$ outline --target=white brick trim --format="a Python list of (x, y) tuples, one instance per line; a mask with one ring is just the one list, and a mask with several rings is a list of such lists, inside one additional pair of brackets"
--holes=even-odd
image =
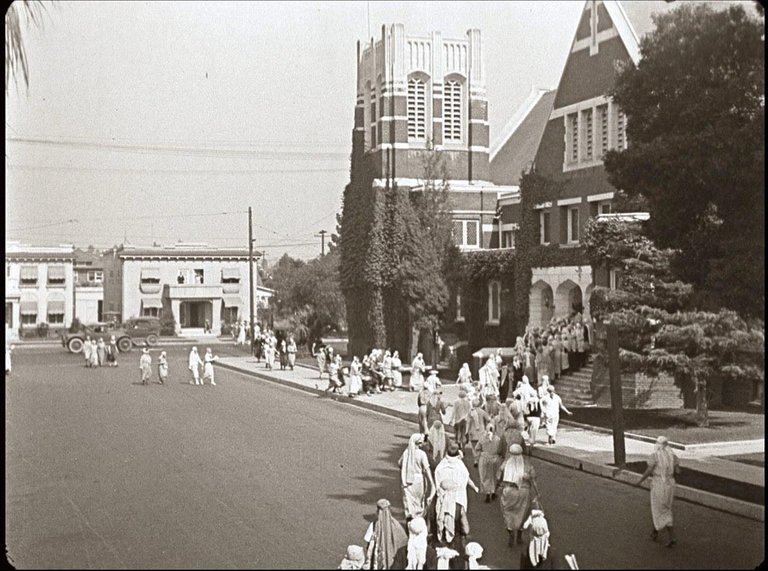
[(575, 197), (573, 198), (561, 199), (557, 201), (557, 205), (559, 206), (563, 206), (579, 204), (582, 202), (582, 197)]
[(587, 202), (596, 202), (606, 200), (613, 200), (615, 192), (609, 192), (605, 193), (592, 195), (587, 196)]

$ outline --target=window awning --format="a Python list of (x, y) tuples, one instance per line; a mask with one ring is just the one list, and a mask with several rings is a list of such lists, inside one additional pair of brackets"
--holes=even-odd
[(225, 296), (222, 298), (225, 307), (240, 307), (242, 304), (241, 299), (237, 296)]
[(21, 266), (20, 271), (20, 279), (25, 280), (34, 279), (36, 280), (38, 276), (38, 270), (36, 266)]
[(160, 281), (160, 268), (141, 268), (141, 280), (155, 280)]
[(48, 314), (61, 314), (65, 313), (65, 304), (64, 300), (49, 300), (47, 306), (47, 310)]
[(231, 279), (235, 279), (240, 280), (240, 273), (239, 268), (222, 268), (222, 279), (224, 280)]
[(48, 280), (65, 280), (66, 278), (65, 266), (61, 265), (49, 265), (47, 270), (48, 274)]
[(154, 297), (150, 298), (142, 298), (142, 308), (155, 308), (162, 309), (162, 302), (161, 298), (157, 297), (157, 298)]
[(38, 305), (36, 301), (20, 301), (20, 314), (37, 314), (38, 310)]

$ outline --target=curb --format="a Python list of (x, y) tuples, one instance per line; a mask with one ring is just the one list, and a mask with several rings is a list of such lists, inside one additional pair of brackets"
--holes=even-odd
[[(765, 522), (765, 506), (759, 505), (677, 484), (675, 488), (675, 497), (685, 501), (761, 522)], [(641, 475), (612, 466), (579, 459), (555, 450), (534, 446), (532, 456), (542, 460), (619, 482), (634, 485), (639, 481)], [(317, 389), (287, 380), (282, 380), (254, 371), (248, 371), (233, 365), (218, 362), (217, 366), (280, 385), (293, 387), (316, 395), (327, 395), (337, 401), (377, 412), (416, 424), (418, 420), (417, 414), (394, 410), (388, 407), (340, 395), (328, 394), (322, 389)], [(453, 427), (445, 426), (446, 432), (453, 432)], [(309, 366), (296, 364), (308, 369), (313, 369)], [(645, 483), (644, 488), (649, 490), (649, 485)]]
[[(568, 426), (605, 434), (613, 434), (613, 429), (611, 429), (577, 422), (560, 418), (560, 425)], [(656, 438), (629, 432), (625, 432), (624, 435), (627, 438), (653, 444), (656, 443)], [(698, 445), (686, 445), (670, 441), (668, 447), (684, 451), (694, 446), (700, 446)]]

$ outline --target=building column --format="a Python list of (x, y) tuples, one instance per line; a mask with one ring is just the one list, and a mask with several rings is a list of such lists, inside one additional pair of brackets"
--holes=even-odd
[(211, 325), (213, 333), (216, 335), (221, 335), (221, 320), (222, 298), (212, 299), (212, 310), (213, 312)]
[(180, 314), (180, 300), (176, 299), (171, 299), (171, 305), (172, 315), (174, 319), (175, 323), (175, 327), (176, 335), (179, 335), (181, 333)]

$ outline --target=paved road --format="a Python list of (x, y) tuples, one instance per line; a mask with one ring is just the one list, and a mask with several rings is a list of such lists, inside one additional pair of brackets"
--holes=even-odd
[[(168, 386), (138, 384), (138, 352), (123, 355), (119, 369), (85, 370), (79, 357), (56, 350), (17, 353), (14, 360), (14, 373), (6, 382), (6, 544), (12, 563), (19, 568), (335, 568), (348, 543), (360, 543), (376, 499), (386, 497), (399, 507), (399, 472), (394, 468), (413, 426), (405, 422), (224, 370), (217, 371), (218, 387), (197, 387), (187, 384), (184, 348), (170, 349), (171, 377)], [(649, 492), (535, 460), (554, 543), (562, 553), (576, 552), (583, 568), (752, 568), (763, 559), (763, 524), (682, 502), (675, 504), (680, 544), (671, 550), (649, 541)], [(508, 548), (498, 506), (471, 495), (469, 515), (474, 537), (485, 546), (485, 563), (496, 568), (515, 568), (520, 554)]]

